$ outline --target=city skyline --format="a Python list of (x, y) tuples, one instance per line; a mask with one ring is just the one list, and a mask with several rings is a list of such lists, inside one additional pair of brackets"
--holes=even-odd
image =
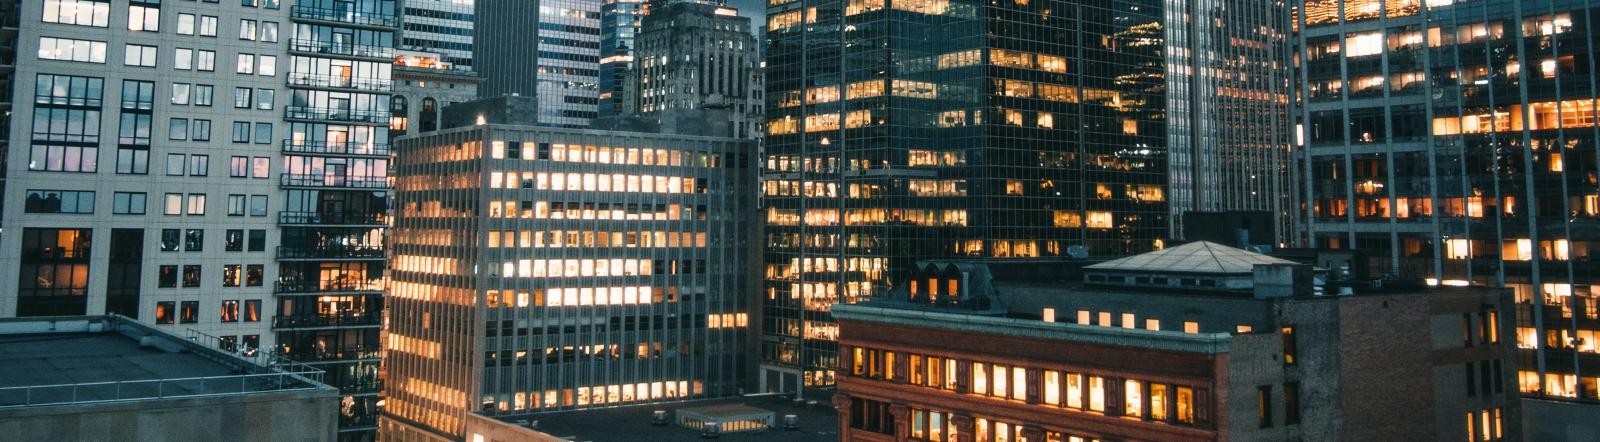
[[(629, 438), (985, 442), (1260, 439), (1595, 440), (1600, 412), (1600, 210), (1600, 76), (1595, 75), (1600, 1), (1368, 0), (0, 0), (0, 350), (0, 358), (31, 369), (0, 381), (1, 416), (56, 419), (63, 439), (125, 438), (214, 439), (219, 416), (258, 400), (277, 404), (243, 438), (270, 441), (270, 421), (312, 418), (283, 437), (340, 441), (617, 440)], [(209, 403), (154, 420), (140, 406)], [(77, 416), (104, 412), (118, 421), (101, 425)]]

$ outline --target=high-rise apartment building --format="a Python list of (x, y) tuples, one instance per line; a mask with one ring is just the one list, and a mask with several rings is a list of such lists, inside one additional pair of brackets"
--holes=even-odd
[(1600, 6), (1587, 1), (1565, 3), (1425, 0), (1297, 1), (1296, 5), (1297, 159), (1302, 170), (1304, 240), (1315, 246), (1365, 252), (1372, 273), (1425, 277), (1438, 284), (1505, 286), (1514, 290), (1517, 306), (1515, 340), (1522, 352), (1517, 379), (1523, 395), (1555, 401), (1529, 401), (1528, 418), (1534, 421), (1548, 405), (1600, 402), (1600, 281), (1593, 254), (1600, 250), (1600, 192), (1593, 46), (1597, 35), (1591, 19)]
[(472, 70), (473, 58), (474, 0), (406, 0), (403, 5), (403, 24), (398, 47), (403, 50), (437, 53), (442, 64), (436, 66), (459, 70)]
[(643, 0), (604, 0), (600, 10), (601, 17), (600, 28), (601, 33), (598, 90), (598, 117), (616, 117), (628, 112), (627, 95), (629, 79), (635, 66), (635, 41), (643, 18), (648, 12), (647, 2)]
[(559, 127), (586, 127), (597, 116), (601, 29), (600, 0), (552, 0), (548, 1), (491, 1), (476, 5), (475, 26), (473, 37), (474, 68), (485, 79), (479, 88), (479, 96), (485, 98), (512, 95), (535, 97), (540, 101), (538, 124)]
[(399, 6), (394, 0), (297, 0), (291, 11), (293, 31), (289, 36), (288, 96), (280, 180), (283, 210), (279, 215), (277, 314), (274, 322), (279, 352), (288, 358), (309, 363), (327, 372), (327, 381), (347, 394), (341, 407), (341, 438), (370, 440), (375, 433), (379, 390), (380, 326), (385, 276), (385, 234), (390, 184), (388, 174), (392, 79), (395, 56), (394, 43), (401, 27)]
[(274, 0), (252, 0), (239, 3), (194, 2), (51, 0), (22, 3), (16, 89), (36, 91), (15, 110), (31, 130), (10, 133), (6, 225), (14, 229), (0, 240), (0, 280), (0, 317), (118, 313), (167, 330), (194, 329), (248, 352), (269, 351), (325, 369), (328, 382), (341, 390), (341, 438), (358, 440), (372, 435), (377, 397), (378, 332), (383, 274), (388, 122), (392, 44), (399, 22), (394, 2), (304, 0), (288, 6)]
[(490, 122), (401, 139), (397, 153), (392, 282), (388, 312), (384, 437), (388, 440), (463, 440), (468, 415), (507, 416), (736, 395), (751, 369), (749, 313), (753, 308), (748, 214), (754, 205), (754, 164), (748, 139), (506, 125)]
[(726, 109), (730, 115), (730, 136), (741, 138), (760, 138), (763, 106), (760, 61), (748, 18), (739, 16), (736, 9), (711, 3), (689, 2), (664, 2), (653, 5), (637, 37), (637, 59), (630, 92), (638, 95), (628, 99), (638, 104), (637, 112), (644, 115), (663, 115), (671, 112), (712, 107)]
[(763, 390), (780, 391), (833, 383), (837, 328), (828, 315), (833, 303), (853, 303), (905, 282), (907, 271), (915, 260), (942, 257), (1006, 259), (1065, 256), (1076, 246), (1098, 256), (1155, 249), (1168, 230), (1166, 106), (1163, 43), (1164, 1), (1067, 2), (1051, 0), (973, 1), (969, 0), (845, 1), (776, 0), (769, 3), (766, 56), (767, 104), (764, 186), (766, 221), (761, 356)]
[(1297, 212), (1293, 209), (1291, 143), (1289, 100), (1290, 82), (1288, 34), (1289, 8), (1281, 1), (1245, 0), (1190, 0), (1168, 3), (1165, 26), (1169, 114), (1169, 199), (1173, 237), (1183, 238), (1184, 213), (1251, 210), (1270, 212), (1277, 218), (1277, 237), (1250, 238), (1254, 244), (1286, 244)]

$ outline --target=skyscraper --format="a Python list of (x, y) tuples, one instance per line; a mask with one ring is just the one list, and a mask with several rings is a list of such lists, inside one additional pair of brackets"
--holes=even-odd
[(793, 391), (801, 385), (831, 385), (837, 359), (830, 305), (855, 302), (904, 281), (907, 270), (918, 259), (958, 256), (1005, 260), (1067, 255), (1075, 246), (1097, 256), (1155, 249), (1168, 230), (1163, 2), (1016, 0), (985, 2), (967, 0), (853, 1), (777, 0), (769, 3), (764, 207), (767, 221), (761, 378), (767, 391)]
[(600, 9), (601, 19), (600, 27), (601, 33), (600, 47), (598, 117), (614, 117), (627, 113), (627, 85), (635, 65), (635, 42), (642, 19), (648, 12), (647, 2), (643, 0), (605, 0)]
[(452, 69), (471, 70), (473, 65), (474, 0), (409, 0), (404, 3), (403, 24), (399, 49), (438, 53), (440, 61)]
[(1367, 254), (1370, 272), (1426, 278), (1436, 284), (1505, 286), (1514, 290), (1517, 304), (1516, 344), (1523, 350), (1517, 377), (1522, 394), (1559, 401), (1529, 401), (1528, 418), (1536, 421), (1548, 407), (1600, 400), (1600, 362), (1595, 345), (1600, 335), (1600, 290), (1594, 289), (1599, 271), (1592, 254), (1600, 250), (1600, 194), (1593, 48), (1596, 32), (1591, 19), (1598, 5), (1587, 2), (1554, 3), (1427, 0), (1298, 1), (1296, 44), (1298, 152), (1296, 159), (1303, 170), (1305, 240), (1314, 246), (1357, 250)]
[(479, 96), (485, 98), (512, 95), (535, 97), (540, 101), (538, 120), (541, 125), (564, 127), (585, 127), (597, 116), (600, 49), (600, 0), (553, 0), (549, 1), (495, 1), (478, 4), (474, 21), (473, 47), (475, 69), (485, 80), (479, 87)]
[(274, 0), (252, 0), (235, 3), (133, 1), (126, 3), (55, 0), (21, 3), (16, 89), (36, 91), (15, 110), (31, 130), (11, 132), (5, 217), (9, 231), (0, 244), (0, 317), (118, 313), (169, 330), (195, 329), (244, 352), (274, 351), (327, 371), (327, 382), (341, 390), (341, 438), (370, 438), (377, 398), (378, 310), (382, 305), (384, 203), (387, 197), (387, 132), (392, 45), (399, 21), (394, 1), (301, 0), (289, 8)]
[(1255, 244), (1279, 244), (1288, 242), (1297, 210), (1293, 209), (1291, 144), (1289, 47), (1287, 41), (1289, 11), (1287, 5), (1275, 0), (1188, 0), (1169, 2), (1166, 17), (1169, 129), (1171, 234), (1182, 238), (1185, 211), (1268, 211), (1278, 219), (1278, 238), (1251, 238)]
[(751, 32), (749, 19), (738, 15), (736, 9), (709, 3), (691, 2), (662, 2), (653, 5), (638, 35), (632, 91), (639, 96), (628, 98), (636, 103), (638, 112), (645, 115), (663, 115), (670, 112), (714, 107), (728, 110), (731, 115), (730, 136), (742, 138), (760, 138), (762, 118), (762, 85), (755, 40)]
[(752, 210), (755, 173), (750, 141), (731, 138), (489, 124), (448, 129), (402, 140), (397, 153), (393, 282), (390, 293), (384, 434), (387, 440), (462, 440), (468, 413), (507, 416), (736, 395), (750, 368), (751, 268), (747, 213)]

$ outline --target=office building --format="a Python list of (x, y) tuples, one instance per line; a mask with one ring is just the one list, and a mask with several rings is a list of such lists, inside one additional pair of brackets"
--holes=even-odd
[(706, 108), (721, 108), (730, 111), (732, 122), (728, 136), (753, 139), (762, 137), (762, 84), (756, 45), (748, 18), (739, 16), (735, 8), (707, 3), (691, 2), (665, 2), (653, 5), (637, 37), (637, 59), (631, 92), (639, 95), (628, 99), (637, 103), (637, 112), (646, 116)]
[(906, 283), (909, 270), (917, 260), (958, 257), (1017, 259), (1065, 256), (1079, 246), (1091, 256), (1133, 253), (1154, 249), (1168, 233), (1166, 107), (1163, 34), (1164, 1), (1123, 1), (1093, 5), (1049, 0), (967, 1), (934, 0), (894, 2), (863, 0), (826, 4), (779, 0), (770, 2), (767, 15), (764, 204), (767, 225), (762, 322), (763, 391), (787, 391), (833, 384), (837, 328), (827, 313), (833, 304), (853, 303)]
[(627, 104), (630, 78), (636, 65), (635, 42), (643, 18), (647, 15), (649, 6), (645, 0), (604, 0), (600, 10), (601, 17), (600, 28), (601, 33), (598, 87), (598, 117), (604, 118), (624, 115), (638, 106)]
[(1600, 270), (1591, 254), (1600, 249), (1600, 185), (1597, 162), (1594, 76), (1589, 48), (1596, 33), (1588, 18), (1596, 6), (1585, 2), (1553, 4), (1520, 1), (1296, 1), (1300, 14), (1296, 17), (1297, 159), (1302, 170), (1304, 241), (1315, 247), (1349, 249), (1366, 253), (1372, 275), (1395, 274), (1428, 279), (1440, 285), (1479, 285), (1511, 288), (1517, 303), (1516, 343), (1523, 351), (1517, 376), (1519, 389), (1543, 407), (1528, 407), (1530, 432), (1545, 428), (1542, 410), (1581, 403), (1589, 421), (1600, 412), (1600, 292), (1593, 288)]
[(397, 48), (402, 50), (435, 53), (439, 55), (439, 66), (468, 71), (472, 70), (473, 56), (474, 0), (409, 0), (404, 2), (402, 18), (403, 24)]
[(988, 263), (965, 261), (927, 261), (914, 271), (919, 280), (887, 299), (835, 307), (834, 317), (839, 321), (842, 371), (836, 396), (841, 440), (1091, 441), (1102, 440), (1521, 440), (1520, 403), (1516, 389), (1510, 294), (1502, 289), (1364, 285), (1351, 292), (1315, 285), (1311, 267), (1211, 243), (1199, 242), (1083, 267), (1081, 262)]
[(485, 2), (477, 5), (473, 38), (474, 68), (484, 79), (478, 90), (481, 98), (515, 95), (538, 98), (538, 123), (547, 126), (585, 128), (597, 115), (601, 29), (600, 0), (554, 0), (537, 2), (517, 1)]
[(1251, 239), (1253, 245), (1286, 245), (1298, 210), (1294, 210), (1291, 150), (1290, 81), (1288, 33), (1289, 9), (1283, 2), (1255, 0), (1192, 0), (1168, 3), (1166, 26), (1169, 120), (1170, 217), (1173, 237), (1182, 238), (1187, 227), (1186, 212), (1263, 211), (1271, 213), (1278, 225), (1270, 228), (1281, 236)]
[(304, 365), (275, 363), (265, 352), (247, 356), (239, 346), (218, 347), (228, 342), (191, 330), (181, 337), (122, 316), (64, 316), (60, 317), (0, 319), (0, 431), (8, 440), (211, 441), (223, 436), (237, 441), (336, 441), (335, 411), (341, 401), (338, 390), (320, 382), (322, 372)]
[(750, 141), (728, 138), (510, 125), (488, 120), (497, 115), (463, 106), (484, 122), (401, 139), (397, 153), (395, 217), (387, 334), (385, 436), (391, 440), (462, 440), (469, 416), (475, 412), (492, 418), (738, 395), (752, 368), (749, 312), (754, 308), (749, 213), (753, 210), (755, 173)]
[(391, 101), (390, 137), (395, 138), (409, 134), (432, 132), (444, 127), (441, 120), (445, 108), (451, 105), (471, 101), (477, 99), (477, 88), (482, 79), (469, 69), (450, 64), (441, 53), (398, 50), (393, 73), (393, 94)]

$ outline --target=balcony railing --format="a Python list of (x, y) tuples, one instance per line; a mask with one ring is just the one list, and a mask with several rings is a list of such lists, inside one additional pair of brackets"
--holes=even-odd
[(356, 393), (369, 393), (382, 391), (384, 385), (384, 381), (380, 379), (364, 380), (347, 384), (339, 385), (335, 386), (340, 389), (341, 393), (349, 394)]
[(368, 314), (346, 315), (287, 316), (273, 316), (273, 328), (295, 328), (328, 327), (375, 326), (380, 325), (380, 314)]
[(385, 259), (385, 250), (377, 247), (315, 247), (293, 246), (278, 246), (276, 255), (277, 259)]
[(341, 212), (312, 212), (286, 211), (280, 213), (279, 224), (288, 225), (371, 225), (375, 226), (384, 225), (387, 218), (385, 213)]
[(381, 356), (380, 348), (376, 345), (358, 346), (346, 348), (332, 348), (318, 349), (307, 345), (304, 351), (291, 350), (279, 352), (280, 356), (296, 361), (306, 363), (344, 360), (377, 359)]
[(329, 21), (354, 24), (387, 27), (399, 27), (400, 20), (398, 16), (365, 13), (353, 11), (302, 6), (294, 6), (291, 10), (292, 17), (303, 19)]
[(319, 120), (345, 122), (374, 123), (387, 124), (390, 116), (387, 112), (381, 112), (340, 108), (323, 108), (304, 106), (286, 106), (284, 117), (290, 119)]
[(290, 51), (321, 54), (350, 56), (392, 60), (395, 54), (394, 48), (385, 46), (370, 45), (305, 39), (293, 39), (289, 41)]
[(376, 189), (384, 189), (390, 187), (386, 178), (382, 177), (356, 177), (321, 174), (294, 174), (286, 173), (281, 175), (281, 185), (291, 187), (324, 187), (347, 188)]
[(371, 280), (352, 278), (331, 281), (305, 280), (290, 278), (284, 278), (275, 282), (274, 293), (283, 294), (312, 293), (341, 292), (376, 291), (381, 291), (385, 289), (384, 279), (375, 279)]
[(287, 77), (290, 85), (364, 90), (377, 91), (390, 91), (393, 82), (387, 79), (363, 78), (329, 75), (320, 75), (304, 73), (292, 73)]
[(388, 156), (391, 147), (387, 144), (349, 141), (341, 142), (305, 141), (283, 140), (282, 147), (285, 153), (339, 154), (358, 155)]

